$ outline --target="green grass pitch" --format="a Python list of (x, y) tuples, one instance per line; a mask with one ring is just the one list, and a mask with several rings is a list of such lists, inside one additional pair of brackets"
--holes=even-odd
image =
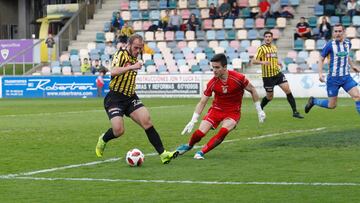
[[(99, 135), (111, 126), (102, 107), (103, 99), (0, 99), (0, 202), (360, 202), (360, 118), (351, 99), (339, 99), (336, 110), (328, 110), (315, 107), (301, 120), (293, 118), (287, 99), (274, 99), (265, 109), (268, 118), (264, 124), (258, 124), (256, 111), (251, 100), (247, 98), (243, 103), (242, 118), (236, 129), (229, 134), (223, 143), (205, 156), (206, 160), (193, 160), (195, 149), (174, 160), (169, 165), (162, 165), (159, 158), (150, 144), (143, 130), (129, 119), (125, 119), (125, 134), (120, 138), (109, 143), (102, 159), (95, 158), (95, 145)], [(155, 127), (161, 135), (165, 147), (169, 150), (173, 150), (179, 145), (187, 142), (190, 135), (180, 135), (183, 128), (190, 119), (198, 99), (155, 99), (143, 99), (143, 103), (148, 107)], [(146, 154), (144, 166), (136, 168), (127, 166), (123, 157), (130, 148), (139, 148)], [(302, 114), (306, 99), (297, 99), (298, 109)], [(203, 146), (216, 131), (211, 131), (199, 144)]]

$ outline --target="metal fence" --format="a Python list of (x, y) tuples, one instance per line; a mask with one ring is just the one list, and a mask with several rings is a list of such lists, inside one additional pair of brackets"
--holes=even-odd
[(67, 22), (55, 38), (57, 41), (58, 47), (57, 54), (57, 58), (59, 58), (60, 53), (67, 50), (71, 40), (75, 40), (80, 30), (85, 28), (85, 25), (88, 19), (93, 18), (93, 16), (95, 12), (97, 6), (101, 6), (101, 1), (97, 0), (91, 0), (84, 3), (81, 3), (78, 12), (75, 13)]

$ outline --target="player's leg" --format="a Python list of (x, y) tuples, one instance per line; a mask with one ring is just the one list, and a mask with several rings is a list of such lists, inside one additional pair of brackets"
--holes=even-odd
[(279, 86), (286, 95), (287, 96), (287, 100), (291, 107), (293, 112), (293, 117), (298, 118), (303, 118), (305, 117), (301, 116), (299, 112), (297, 111), (295, 98), (293, 96), (289, 86), (289, 84), (286, 80), (286, 82), (282, 82), (284, 83), (279, 84)]
[(109, 92), (104, 99), (104, 107), (109, 119), (111, 123), (111, 128), (110, 128), (104, 133), (99, 137), (96, 147), (96, 154), (98, 157), (102, 157), (107, 142), (122, 135), (124, 132), (124, 124), (123, 119), (124, 111), (126, 104), (122, 98), (115, 94), (111, 92)]
[(202, 120), (199, 127), (192, 135), (190, 139), (188, 144), (185, 144), (181, 145), (176, 149), (179, 153), (181, 155), (188, 151), (192, 149), (194, 145), (200, 141), (208, 132), (213, 126), (210, 122), (206, 120)]
[(154, 127), (151, 121), (149, 111), (143, 106), (141, 106), (136, 109), (130, 113), (130, 117), (145, 130), (145, 132), (150, 142), (156, 150), (160, 156), (162, 162), (165, 164), (169, 163), (171, 159), (175, 158), (178, 154), (178, 152), (177, 151), (171, 152), (166, 151), (163, 146), (160, 136)]
[(96, 154), (98, 157), (102, 157), (106, 146), (106, 143), (111, 140), (121, 136), (124, 132), (124, 126), (123, 117), (118, 115), (119, 116), (112, 117), (110, 121), (112, 127), (110, 128), (98, 138), (98, 141), (96, 147)]
[(264, 108), (273, 98), (273, 91), (269, 92), (268, 92), (266, 88), (266, 96), (264, 96), (261, 102), (261, 108), (264, 109)]
[(228, 118), (224, 120), (221, 128), (216, 135), (213, 136), (208, 142), (201, 150), (201, 151), (196, 152), (195, 156), (193, 157), (196, 159), (204, 159), (204, 154), (208, 153), (210, 151), (220, 144), (222, 143), (222, 142), (230, 131), (236, 126), (237, 122), (234, 120), (230, 118)]
[(339, 87), (338, 81), (335, 81), (332, 77), (328, 77), (327, 80), (327, 89), (328, 99), (321, 99), (313, 97), (310, 97), (306, 106), (305, 107), (305, 113), (308, 113), (313, 106), (318, 106), (323, 108), (332, 109), (336, 108), (337, 101), (337, 97), (340, 86)]
[(263, 86), (266, 92), (266, 96), (264, 97), (263, 98), (261, 102), (261, 108), (264, 109), (264, 108), (273, 98), (273, 92), (274, 86), (272, 77), (268, 78), (263, 78)]
[(211, 128), (216, 129), (217, 127), (223, 119), (223, 113), (220, 111), (214, 108), (210, 108), (204, 118), (201, 122), (199, 127), (192, 135), (190, 139), (188, 144), (184, 144), (179, 146), (177, 149), (178, 152), (179, 150), (179, 154), (183, 154), (188, 151), (192, 149), (194, 145), (200, 141), (208, 132)]
[(305, 107), (305, 113), (308, 113), (313, 106), (318, 106), (323, 108), (332, 109), (336, 108), (337, 102), (337, 96), (333, 96), (335, 97), (328, 97), (328, 99), (321, 99), (313, 97), (310, 97), (306, 106)]
[(356, 107), (357, 110), (360, 115), (360, 94), (358, 89), (356, 88), (358, 87), (355, 87), (353, 88), (348, 92), (355, 101)]
[(189, 146), (193, 146), (201, 140), (209, 131), (213, 126), (209, 121), (205, 120), (203, 120), (200, 124), (198, 129), (194, 132), (189, 141)]
[(355, 102), (356, 108), (359, 114), (360, 114), (360, 93), (357, 87), (357, 83), (349, 76), (347, 79), (347, 80), (343, 87), (345, 91), (347, 91), (349, 95), (353, 98)]
[(147, 135), (150, 142), (154, 147), (159, 154), (163, 153), (164, 149), (161, 139), (158, 133), (154, 127), (151, 121), (150, 115), (147, 109), (143, 106), (142, 106), (131, 113), (130, 116), (132, 119), (134, 121), (144, 129)]
[(224, 118), (224, 113), (214, 108), (210, 108), (208, 112), (201, 123), (200, 124), (199, 129), (193, 133), (192, 137), (191, 138), (190, 137), (189, 146), (193, 147), (192, 146), (200, 141), (202, 137), (204, 137), (208, 132), (211, 128), (216, 129), (221, 122)]

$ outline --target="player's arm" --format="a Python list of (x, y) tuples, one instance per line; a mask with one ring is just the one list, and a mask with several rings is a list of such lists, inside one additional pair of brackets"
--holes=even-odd
[(259, 96), (257, 92), (255, 87), (249, 82), (247, 86), (245, 87), (245, 91), (246, 90), (251, 94), (253, 102), (255, 103), (259, 101)]
[(360, 72), (360, 68), (356, 67), (355, 65), (349, 56), (348, 57), (348, 61), (350, 66), (355, 72), (359, 73)]
[(267, 61), (262, 61), (259, 59), (257, 59), (253, 58), (252, 63), (252, 64), (261, 65), (267, 65), (270, 63)]
[(202, 95), (201, 99), (200, 100), (196, 106), (195, 108), (194, 115), (195, 113), (199, 115), (200, 115), (205, 107), (207, 103), (207, 102), (209, 99), (209, 97), (205, 95)]
[(325, 76), (323, 74), (323, 70), (324, 62), (325, 58), (321, 56), (320, 55), (320, 59), (318, 65), (318, 71), (319, 79), (321, 82), (325, 82)]
[(263, 52), (259, 47), (255, 56), (252, 60), (252, 62), (251, 60), (252, 64), (261, 65), (267, 65), (271, 62), (268, 61), (262, 60), (261, 59), (264, 54)]
[(325, 76), (323, 74), (323, 68), (325, 59), (331, 52), (332, 54), (332, 43), (331, 41), (327, 43), (322, 50), (320, 54), (320, 59), (318, 65), (318, 73), (320, 82), (325, 82)]
[(203, 95), (202, 96), (200, 100), (196, 106), (191, 121), (186, 125), (181, 134), (190, 133), (192, 130), (194, 126), (194, 125), (198, 120), (198, 119), (205, 107), (209, 98), (209, 96)]
[(129, 66), (119, 67), (113, 67), (111, 71), (111, 76), (117, 76), (121, 75), (130, 70), (137, 70), (141, 69), (141, 68), (143, 64), (144, 63), (140, 60), (134, 64)]
[(245, 89), (246, 90), (251, 94), (252, 98), (253, 101), (258, 114), (258, 118), (260, 123), (264, 122), (266, 115), (264, 111), (262, 110), (259, 99), (259, 96), (257, 92), (255, 87), (249, 82)]
[(261, 65), (267, 65), (271, 63), (268, 61), (261, 61), (261, 59), (258, 59), (254, 57), (252, 60), (252, 64)]

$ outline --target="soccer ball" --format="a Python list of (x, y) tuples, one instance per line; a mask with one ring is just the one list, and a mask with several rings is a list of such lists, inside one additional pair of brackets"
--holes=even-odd
[(126, 161), (128, 165), (133, 166), (141, 166), (143, 164), (144, 160), (144, 155), (140, 150), (135, 148), (136, 149), (133, 149), (127, 152), (126, 157)]

